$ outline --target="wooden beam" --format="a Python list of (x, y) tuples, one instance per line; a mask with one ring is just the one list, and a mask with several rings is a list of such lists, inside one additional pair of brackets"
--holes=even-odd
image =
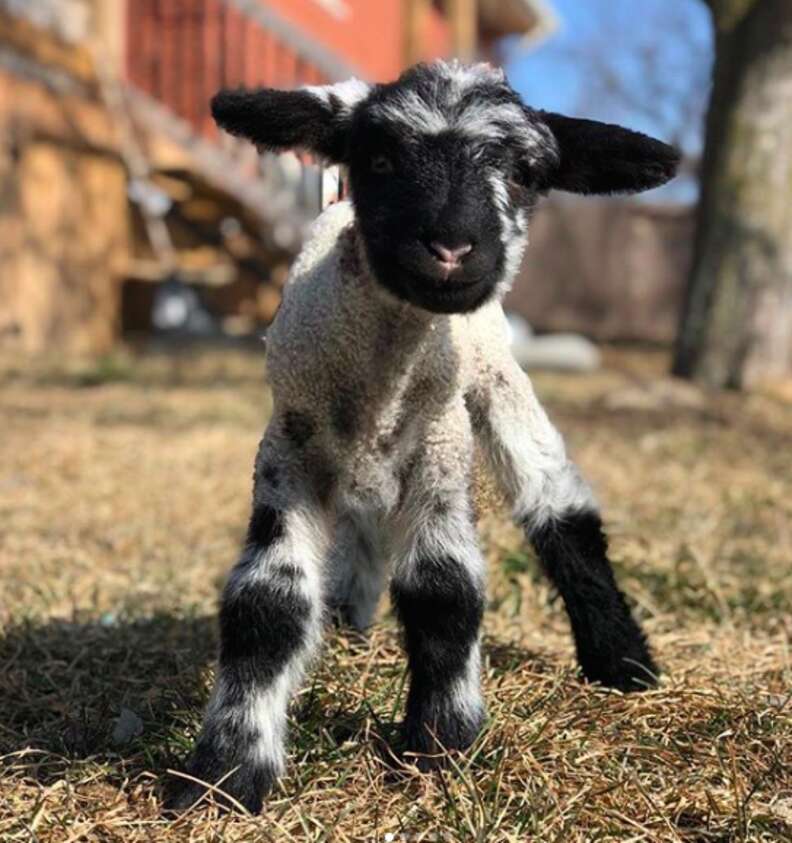
[(85, 84), (94, 84), (96, 79), (90, 53), (83, 45), (71, 45), (62, 43), (46, 30), (36, 27), (25, 19), (14, 17), (0, 9), (0, 42), (27, 56), (42, 65), (60, 69)]
[(103, 54), (112, 64), (112, 69), (114, 74), (121, 77), (125, 77), (125, 52), (127, 13), (126, 3), (121, 0), (112, 0), (108, 2), (94, 2), (91, 7), (93, 18), (93, 35), (103, 44)]
[(454, 55), (463, 60), (468, 61), (474, 58), (477, 50), (478, 34), (478, 17), (477, 0), (447, 0), (447, 6), (452, 38), (452, 48)]
[(406, 0), (404, 7), (404, 66), (408, 67), (424, 58), (425, 42), (424, 37), (429, 9), (429, 0)]

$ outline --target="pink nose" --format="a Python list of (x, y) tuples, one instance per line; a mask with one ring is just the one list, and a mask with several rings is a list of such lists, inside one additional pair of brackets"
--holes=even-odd
[(442, 263), (452, 266), (456, 266), (460, 264), (463, 258), (473, 250), (472, 244), (465, 244), (452, 248), (450, 248), (436, 241), (428, 243), (429, 249), (437, 260)]

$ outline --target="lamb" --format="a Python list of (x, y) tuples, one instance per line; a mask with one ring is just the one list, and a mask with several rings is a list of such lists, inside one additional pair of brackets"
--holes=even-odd
[[(352, 199), (332, 206), (319, 217), (293, 268), (267, 342), (267, 361), (275, 407), (255, 461), (252, 511), (244, 549), (229, 578), (221, 600), (219, 670), (188, 770), (192, 778), (215, 784), (235, 802), (256, 813), (283, 768), (287, 704), (321, 638), (324, 620), (331, 611), (361, 630), (370, 624), (386, 582), (404, 634), (410, 680), (402, 748), (424, 770), (441, 762), (443, 750), (465, 750), (475, 739), (486, 717), (480, 685), (479, 627), (484, 607), (485, 570), (477, 539), (470, 492), (474, 445), (480, 446), (568, 613), (584, 678), (628, 692), (650, 687), (659, 675), (646, 640), (614, 580), (597, 504), (509, 350), (500, 299), (517, 271), (527, 239), (528, 219), (538, 198), (552, 189), (588, 194), (642, 191), (671, 179), (679, 157), (672, 147), (624, 128), (532, 109), (522, 103), (499, 69), (440, 61), (413, 67), (391, 84), (368, 85), (357, 80), (321, 87), (221, 91), (212, 102), (218, 125), (271, 151), (301, 149), (348, 168)], [(205, 789), (189, 780), (171, 802), (175, 809), (191, 806)]]

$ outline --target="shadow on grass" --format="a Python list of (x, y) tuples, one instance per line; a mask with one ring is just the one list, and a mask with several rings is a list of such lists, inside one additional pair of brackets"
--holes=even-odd
[[(125, 776), (177, 766), (189, 746), (187, 735), (195, 732), (206, 697), (206, 670), (215, 657), (215, 617), (181, 617), (161, 615), (150, 618), (125, 621), (109, 618), (106, 624), (55, 620), (44, 623), (28, 622), (8, 628), (0, 639), (0, 754), (7, 756), (4, 763), (23, 764), (27, 774), (45, 785), (63, 776), (65, 769), (82, 760), (109, 765)], [(125, 721), (119, 728), (119, 717), (123, 712)]]
[[(107, 623), (68, 621), (28, 622), (9, 627), (0, 638), (0, 774), (20, 774), (47, 787), (60, 780), (100, 780), (117, 787), (142, 775), (156, 775), (160, 792), (174, 786), (165, 770), (181, 768), (197, 731), (206, 701), (217, 642), (216, 617), (162, 614), (146, 619), (107, 619)], [(344, 766), (362, 741), (397, 774), (403, 704), (402, 667), (397, 668), (392, 681), (355, 702), (338, 695), (337, 684), (326, 674), (338, 669), (332, 656), (320, 664), (291, 714), (290, 753), (309, 777), (315, 764)], [(529, 662), (536, 673), (552, 669), (539, 656), (515, 646), (487, 641), (486, 650), (496, 672), (505, 672)], [(350, 674), (357, 672), (353, 664), (346, 664)], [(119, 721), (126, 733), (119, 739)]]

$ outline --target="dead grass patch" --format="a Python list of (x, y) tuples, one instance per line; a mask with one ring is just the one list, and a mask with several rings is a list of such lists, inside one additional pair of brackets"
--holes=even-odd
[[(160, 814), (161, 787), (189, 745), (209, 688), (215, 643), (214, 612), (219, 585), (234, 556), (246, 519), (253, 454), (269, 410), (261, 356), (229, 351), (181, 356), (124, 357), (100, 364), (2, 361), (0, 461), (0, 713), (0, 839), (55, 841), (222, 840), (771, 841), (792, 840), (792, 669), (789, 644), (792, 597), (792, 406), (770, 396), (706, 395), (662, 380), (662, 361), (657, 355), (609, 352), (605, 371), (587, 376), (538, 375), (536, 385), (602, 499), (622, 583), (637, 605), (667, 675), (658, 691), (630, 697), (581, 684), (577, 678), (565, 618), (517, 533), (500, 514), (484, 513), (480, 524), (491, 571), (484, 646), (485, 691), (492, 720), (473, 750), (442, 775), (394, 777), (378, 749), (402, 711), (404, 672), (397, 631), (387, 608), (366, 642), (343, 632), (329, 632), (322, 659), (293, 706), (290, 772), (260, 818), (219, 816), (210, 808), (169, 823)], [(122, 708), (135, 714), (129, 735), (116, 734)]]

